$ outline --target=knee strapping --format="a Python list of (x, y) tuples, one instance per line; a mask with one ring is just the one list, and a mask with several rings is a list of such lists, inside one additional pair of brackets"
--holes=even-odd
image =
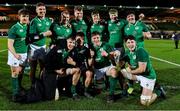
[(141, 95), (140, 100), (142, 105), (148, 106), (154, 102), (157, 97), (157, 95), (156, 94), (152, 94), (152, 96), (149, 96)]

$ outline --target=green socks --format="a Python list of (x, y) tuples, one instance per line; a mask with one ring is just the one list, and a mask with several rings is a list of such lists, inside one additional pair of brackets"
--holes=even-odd
[(18, 94), (19, 86), (18, 78), (16, 78), (12, 77), (12, 83), (13, 95), (14, 95)]
[(109, 92), (110, 90), (109, 94), (111, 95), (114, 95), (114, 93), (117, 83), (117, 78), (109, 77), (110, 87), (110, 88)]
[(77, 86), (73, 85), (71, 87), (71, 92), (73, 95), (76, 94), (76, 87)]

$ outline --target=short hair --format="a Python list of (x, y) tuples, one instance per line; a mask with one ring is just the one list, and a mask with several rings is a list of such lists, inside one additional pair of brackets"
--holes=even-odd
[(96, 31), (94, 31), (91, 33), (91, 37), (95, 36), (96, 35), (101, 35), (100, 32)]
[(68, 10), (63, 10), (65, 11), (61, 12), (61, 15), (66, 14), (70, 14)]
[(45, 4), (41, 2), (40, 2), (36, 4), (36, 8), (41, 6), (45, 6)]
[(67, 39), (75, 40), (75, 38), (72, 34), (68, 36)]
[(99, 15), (99, 12), (96, 10), (92, 12), (91, 15), (91, 16), (95, 15)]
[(85, 34), (82, 32), (77, 32), (76, 35), (76, 37), (79, 36), (82, 38), (84, 38)]
[(82, 11), (83, 9), (83, 7), (79, 6), (75, 6), (74, 9), (74, 11), (78, 10), (76, 11)]
[(135, 12), (131, 10), (130, 10), (126, 12), (126, 16), (131, 15), (129, 14), (134, 14), (135, 16)]
[(27, 9), (23, 8), (24, 9), (21, 9), (18, 11), (18, 15), (29, 15), (29, 11)]
[(118, 10), (116, 9), (110, 9), (109, 12), (109, 14), (113, 14), (118, 13)]
[(124, 40), (125, 40), (126, 43), (128, 39), (133, 40), (135, 40), (135, 37), (133, 35), (129, 35), (127, 36), (126, 36)]

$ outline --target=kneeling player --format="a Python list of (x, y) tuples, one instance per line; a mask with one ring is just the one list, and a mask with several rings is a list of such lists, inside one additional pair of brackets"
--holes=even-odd
[(140, 97), (140, 101), (142, 105), (148, 106), (153, 103), (156, 99), (157, 98), (157, 94), (155, 93), (153, 93), (154, 87), (156, 80), (156, 74), (154, 70), (150, 61), (148, 53), (146, 52), (144, 48), (139, 47), (138, 49), (136, 43), (134, 36), (133, 36), (130, 35), (125, 38), (126, 45), (128, 49), (128, 54), (130, 61), (129, 59), (129, 64), (128, 68), (120, 70), (122, 71), (123, 76), (131, 80), (135, 80), (140, 81), (140, 85), (141, 85), (143, 89), (142, 88), (142, 93)]

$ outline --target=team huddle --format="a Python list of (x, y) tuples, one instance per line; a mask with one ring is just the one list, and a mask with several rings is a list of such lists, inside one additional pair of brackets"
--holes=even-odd
[[(96, 89), (91, 87), (94, 86), (100, 81), (104, 81), (109, 94), (107, 97), (107, 102), (111, 103), (115, 101), (115, 90), (119, 80), (123, 96), (126, 96), (133, 91), (133, 85), (134, 81), (139, 81), (142, 91), (140, 98), (140, 103), (143, 105), (148, 106), (154, 102), (157, 97), (165, 97), (165, 93), (161, 86), (156, 83), (156, 74), (150, 61), (149, 55), (144, 48), (144, 38), (151, 38), (151, 35), (146, 26), (141, 19), (142, 15), (139, 16), (139, 20), (136, 20), (134, 12), (128, 12), (126, 20), (118, 18), (118, 11), (115, 9), (110, 9), (109, 12), (110, 21), (105, 21), (101, 20), (100, 15), (98, 11), (94, 11), (91, 13), (92, 23), (84, 19), (83, 14), (83, 8), (79, 6), (75, 6), (74, 11), (74, 18), (70, 21), (70, 13), (66, 10), (62, 12), (58, 21), (45, 17), (46, 11), (45, 3), (37, 3), (36, 8), (37, 16), (29, 22), (29, 11), (25, 9), (18, 10), (19, 21), (11, 27), (8, 33), (8, 64), (11, 68), (12, 86), (12, 90), (13, 94), (12, 99), (15, 103), (24, 98), (25, 92), (21, 82), (23, 78), (24, 69), (28, 61), (30, 65), (30, 72), (31, 88), (37, 88), (37, 78), (41, 80), (42, 84), (42, 93), (39, 94), (44, 96), (40, 99), (45, 100), (58, 100), (57, 96), (57, 92), (61, 93), (63, 91), (70, 94), (75, 101), (80, 99), (79, 93), (90, 99), (94, 97), (89, 90)], [(46, 47), (46, 39), (48, 36), (51, 40), (50, 44)], [(39, 73), (38, 78), (36, 75), (38, 64), (39, 66)]]

